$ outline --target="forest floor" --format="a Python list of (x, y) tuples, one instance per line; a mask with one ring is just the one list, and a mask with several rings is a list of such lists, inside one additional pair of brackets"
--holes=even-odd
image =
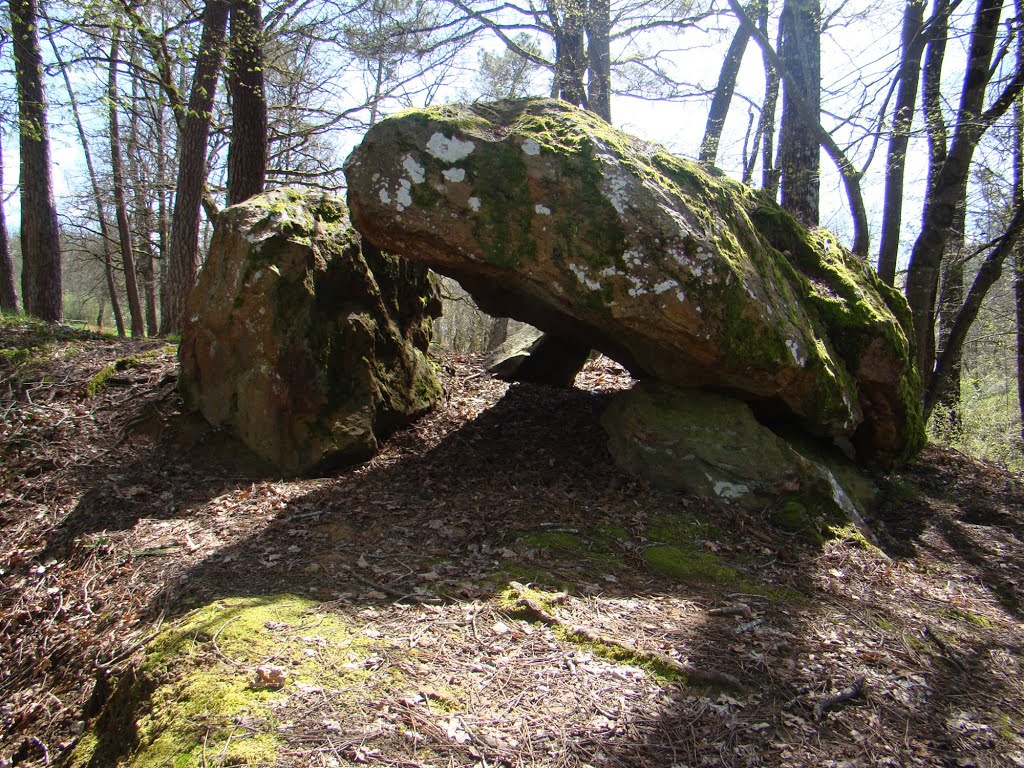
[(899, 473), (880, 479), (881, 503), (872, 522), (881, 550), (852, 535), (828, 539), (778, 528), (772, 509), (715, 511), (698, 500), (658, 492), (614, 468), (598, 418), (613, 391), (630, 386), (629, 376), (604, 357), (588, 365), (572, 391), (491, 380), (474, 356), (443, 358), (444, 400), (436, 410), (391, 438), (373, 461), (316, 480), (270, 478), (223, 433), (181, 413), (174, 352), (159, 341), (121, 341), (5, 319), (0, 330), (0, 766), (89, 765), (477, 766), (1024, 766), (1024, 488), (1019, 477), (934, 446)]

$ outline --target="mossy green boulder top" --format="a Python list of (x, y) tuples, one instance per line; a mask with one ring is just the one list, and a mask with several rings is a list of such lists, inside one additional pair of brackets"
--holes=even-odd
[(187, 404), (200, 411), (211, 424), (227, 426), (254, 452), (284, 474), (316, 473), (339, 464), (368, 459), (376, 452), (379, 438), (431, 408), (441, 389), (425, 354), (430, 338), (431, 316), (440, 313), (437, 288), (425, 267), (362, 245), (352, 228), (342, 199), (288, 188), (274, 190), (223, 211), (218, 218), (209, 254), (190, 299), (179, 354), (181, 361), (180, 388)]
[(380, 248), (422, 261), (460, 281), (488, 313), (521, 319), (547, 331), (597, 348), (626, 365), (635, 375), (653, 377), (677, 386), (719, 391), (741, 397), (767, 418), (796, 421), (813, 434), (852, 444), (861, 463), (886, 466), (915, 452), (924, 439), (904, 300), (825, 231), (807, 232), (770, 200), (712, 169), (674, 156), (663, 149), (616, 130), (592, 114), (554, 100), (511, 100), (488, 104), (454, 105), (405, 112), (374, 125), (346, 163), (353, 226)]

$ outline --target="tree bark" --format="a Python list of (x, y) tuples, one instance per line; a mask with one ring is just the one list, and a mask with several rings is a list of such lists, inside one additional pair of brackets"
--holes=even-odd
[(231, 101), (232, 123), (228, 153), (227, 204), (234, 205), (261, 193), (265, 184), (268, 150), (268, 127), (266, 93), (264, 85), (263, 34), (260, 0), (233, 0), (230, 13), (229, 90)]
[(555, 74), (560, 98), (576, 106), (587, 107), (587, 101), (583, 77), (586, 70), (584, 36), (586, 28), (586, 0), (549, 0), (549, 13), (555, 33), (556, 53)]
[[(911, 253), (906, 289), (906, 296), (911, 310), (917, 344), (918, 365), (926, 391), (935, 365), (935, 325), (936, 297), (942, 262), (958, 206), (965, 196), (971, 163), (976, 146), (987, 128), (1010, 107), (1024, 83), (1024, 71), (1018, 71), (1013, 80), (985, 111), (984, 107), (986, 91), (991, 74), (989, 69), (999, 27), (1002, 0), (979, 0), (971, 35), (966, 69), (952, 142), (948, 153), (937, 172), (929, 174), (934, 180), (925, 201), (922, 228)], [(926, 71), (926, 79), (933, 74)]]
[(589, 68), (588, 91), (588, 107), (610, 124), (611, 120), (611, 73), (610, 40), (611, 23), (610, 14), (610, 0), (590, 0), (587, 19), (588, 61)]
[(228, 0), (207, 0), (203, 15), (203, 32), (191, 90), (188, 109), (180, 139), (178, 174), (171, 229), (166, 282), (161, 310), (161, 335), (181, 332), (187, 298), (194, 284), (198, 268), (198, 249), (201, 208), (206, 169), (207, 145), (213, 103), (223, 55), (228, 14)]
[(741, 23), (735, 33), (724, 59), (712, 100), (698, 157), (699, 161), (712, 165), (716, 163), (719, 144), (733, 96), (740, 67), (750, 36), (750, 30)]
[(883, 208), (883, 216), (878, 265), (879, 276), (890, 286), (894, 284), (902, 221), (902, 212), (906, 158), (918, 88), (920, 64), (925, 40), (923, 32), (925, 0), (908, 0), (904, 13), (902, 32), (902, 54), (897, 77), (900, 82), (893, 114), (886, 169), (886, 181)]
[(109, 58), (108, 87), (108, 119), (112, 177), (118, 235), (131, 323), (131, 334), (133, 338), (145, 337), (145, 323), (137, 280), (132, 240), (125, 195), (125, 186), (120, 133), (118, 101), (117, 72), (119, 56), (119, 29), (115, 26), (112, 31), (112, 39)]
[(806, 227), (816, 227), (819, 223), (820, 169), (820, 149), (819, 142), (801, 116), (794, 98), (802, 98), (813, 120), (820, 121), (820, 32), (821, 16), (819, 0), (786, 0), (780, 22), (783, 31), (780, 55), (790, 76), (783, 80), (783, 110), (779, 141), (779, 151), (781, 174), (781, 205)]
[(22, 268), (22, 296), (26, 312), (45, 320), (62, 321), (62, 283), (59, 229), (51, 178), (50, 145), (42, 58), (39, 44), (36, 0), (10, 0), (9, 5), (19, 109)]
[(19, 310), (18, 298), (16, 290), (13, 262), (11, 254), (5, 213), (3, 207), (3, 152), (2, 145), (0, 145), (0, 310), (15, 312)]

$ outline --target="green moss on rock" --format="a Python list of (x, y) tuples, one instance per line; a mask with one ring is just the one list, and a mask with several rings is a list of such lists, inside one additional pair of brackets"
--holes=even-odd
[[(127, 678), (118, 685), (102, 713), (91, 725), (72, 753), (67, 765), (76, 768), (98, 766), (200, 768), (210, 765), (267, 765), (277, 762), (281, 745), (276, 726), (275, 705), (287, 699), (289, 687), (297, 683), (336, 688), (366, 683), (369, 672), (350, 663), (366, 654), (376, 641), (366, 637), (346, 621), (309, 600), (287, 594), (263, 597), (219, 600), (190, 613), (162, 631), (146, 648), (145, 658), (134, 678)], [(280, 690), (257, 683), (256, 667), (268, 663), (276, 664), (287, 671), (286, 683)]]

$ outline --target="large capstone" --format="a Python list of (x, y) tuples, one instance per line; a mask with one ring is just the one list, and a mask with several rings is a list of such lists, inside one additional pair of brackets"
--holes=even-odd
[(251, 449), (285, 474), (311, 473), (372, 456), (382, 436), (432, 407), (441, 390), (425, 354), (429, 341), (431, 317), (439, 312), (439, 296), (426, 268), (359, 243), (341, 199), (281, 188), (223, 211), (218, 218), (209, 255), (190, 298), (180, 349), (181, 371), (180, 387), (187, 404), (198, 409), (211, 424), (228, 426)]
[(349, 200), (355, 228), (381, 248), (424, 262), (459, 281), (488, 313), (517, 318), (565, 339), (604, 351), (640, 377), (652, 377), (679, 387), (721, 392), (746, 401), (762, 422), (795, 422), (809, 433), (843, 445), (863, 463), (886, 467), (914, 453), (924, 441), (916, 373), (908, 335), (909, 317), (904, 300), (824, 230), (806, 231), (769, 199), (710, 168), (680, 158), (612, 128), (596, 116), (555, 100), (512, 100), (492, 104), (454, 105), (406, 112), (374, 125), (347, 161)]

